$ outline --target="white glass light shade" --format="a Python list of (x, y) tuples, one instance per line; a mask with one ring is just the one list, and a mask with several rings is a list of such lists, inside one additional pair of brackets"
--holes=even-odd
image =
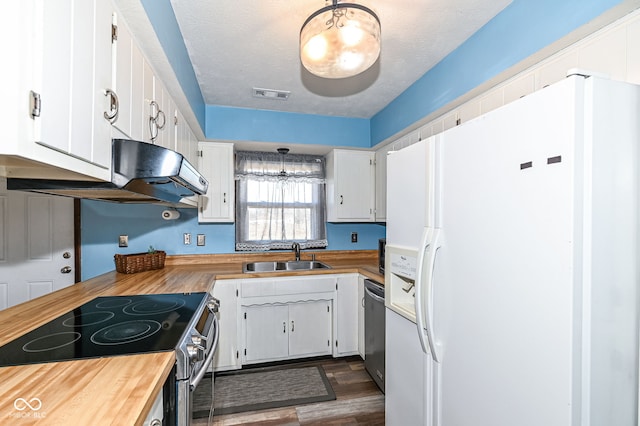
[(374, 12), (363, 6), (350, 3), (339, 3), (319, 10), (310, 16), (302, 27), (300, 34), (300, 56), (303, 66), (311, 73), (324, 78), (344, 78), (356, 75), (366, 70), (374, 64), (380, 54), (380, 21)]

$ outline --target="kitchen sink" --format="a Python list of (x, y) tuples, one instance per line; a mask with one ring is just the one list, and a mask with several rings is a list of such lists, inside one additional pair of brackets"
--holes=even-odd
[(297, 261), (275, 262), (270, 262), (267, 261), (263, 262), (251, 262), (243, 264), (243, 273), (260, 272), (294, 271), (304, 270), (323, 269), (331, 269), (331, 267), (319, 261)]

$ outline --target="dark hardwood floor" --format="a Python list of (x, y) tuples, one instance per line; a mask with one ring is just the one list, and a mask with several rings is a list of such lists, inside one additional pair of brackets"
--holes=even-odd
[[(216, 426), (239, 425), (363, 425), (371, 426), (384, 425), (384, 395), (377, 387), (364, 368), (362, 360), (358, 357), (350, 357), (334, 359), (323, 359), (299, 362), (294, 363), (301, 366), (314, 365), (322, 366), (336, 395), (336, 400), (332, 401), (273, 409), (217, 416), (213, 416), (211, 424)], [(209, 424), (206, 418), (193, 421), (193, 426), (203, 426)]]

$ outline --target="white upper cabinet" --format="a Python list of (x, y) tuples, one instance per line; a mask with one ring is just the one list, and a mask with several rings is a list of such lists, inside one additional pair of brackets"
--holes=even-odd
[(327, 157), (326, 169), (327, 173), (327, 221), (332, 222), (375, 222), (374, 210), (375, 206), (375, 153), (370, 151), (361, 151), (336, 149), (331, 151)]
[(41, 115), (35, 120), (39, 125), (36, 142), (102, 167), (108, 170), (111, 162), (111, 124), (108, 117), (115, 111), (115, 99), (112, 93), (112, 21), (113, 9), (110, 0), (76, 1), (41, 1), (43, 22), (42, 47), (42, 64), (39, 77), (36, 82), (40, 86), (35, 91), (41, 95)]
[(389, 144), (375, 151), (375, 218), (377, 222), (382, 222), (386, 221), (386, 199), (387, 187), (386, 183), (387, 155), (394, 147), (390, 144)]
[[(12, 135), (0, 149), (6, 164), (8, 156), (12, 156), (12, 167), (21, 161), (17, 157), (51, 165), (57, 168), (12, 169), (12, 176), (53, 177), (71, 176), (77, 173), (103, 179), (110, 179), (111, 147), (111, 124), (105, 114), (111, 114), (115, 100), (109, 95), (112, 87), (112, 19), (113, 9), (110, 0), (59, 1), (29, 0), (6, 5), (12, 18), (3, 24), (0, 35), (11, 43), (4, 43), (10, 48), (4, 52), (6, 61), (13, 65), (4, 69), (11, 74), (3, 78), (2, 85), (9, 95), (2, 107), (3, 117), (18, 117), (9, 126), (8, 134)], [(28, 161), (24, 165), (34, 165)]]
[[(139, 80), (141, 80), (141, 55), (134, 42), (128, 28), (123, 21), (114, 14), (114, 23), (117, 38), (113, 44), (114, 71), (113, 76), (113, 86), (119, 100), (118, 116), (112, 121), (114, 127), (129, 138), (136, 139), (133, 135), (134, 127), (138, 130), (139, 137), (141, 137), (141, 122), (136, 126), (132, 126), (133, 115), (132, 106), (134, 66), (134, 60), (138, 60), (139, 64), (135, 69), (140, 75)], [(138, 50), (134, 57), (134, 49)]]
[(234, 166), (233, 144), (227, 143), (200, 142), (198, 145), (200, 154), (198, 164), (198, 169), (209, 182), (209, 187), (207, 193), (199, 198), (199, 209), (198, 216), (199, 222), (234, 222)]

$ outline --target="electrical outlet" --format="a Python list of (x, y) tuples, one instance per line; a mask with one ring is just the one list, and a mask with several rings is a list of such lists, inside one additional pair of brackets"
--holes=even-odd
[(119, 238), (119, 247), (128, 247), (128, 235), (120, 235)]
[(189, 233), (184, 233), (183, 236), (183, 244), (186, 245), (190, 245), (191, 243), (191, 234)]
[(203, 234), (197, 234), (197, 246), (205, 246), (205, 235)]
[(358, 241), (358, 236), (357, 232), (352, 232), (351, 235), (351, 242), (353, 243), (357, 243)]

